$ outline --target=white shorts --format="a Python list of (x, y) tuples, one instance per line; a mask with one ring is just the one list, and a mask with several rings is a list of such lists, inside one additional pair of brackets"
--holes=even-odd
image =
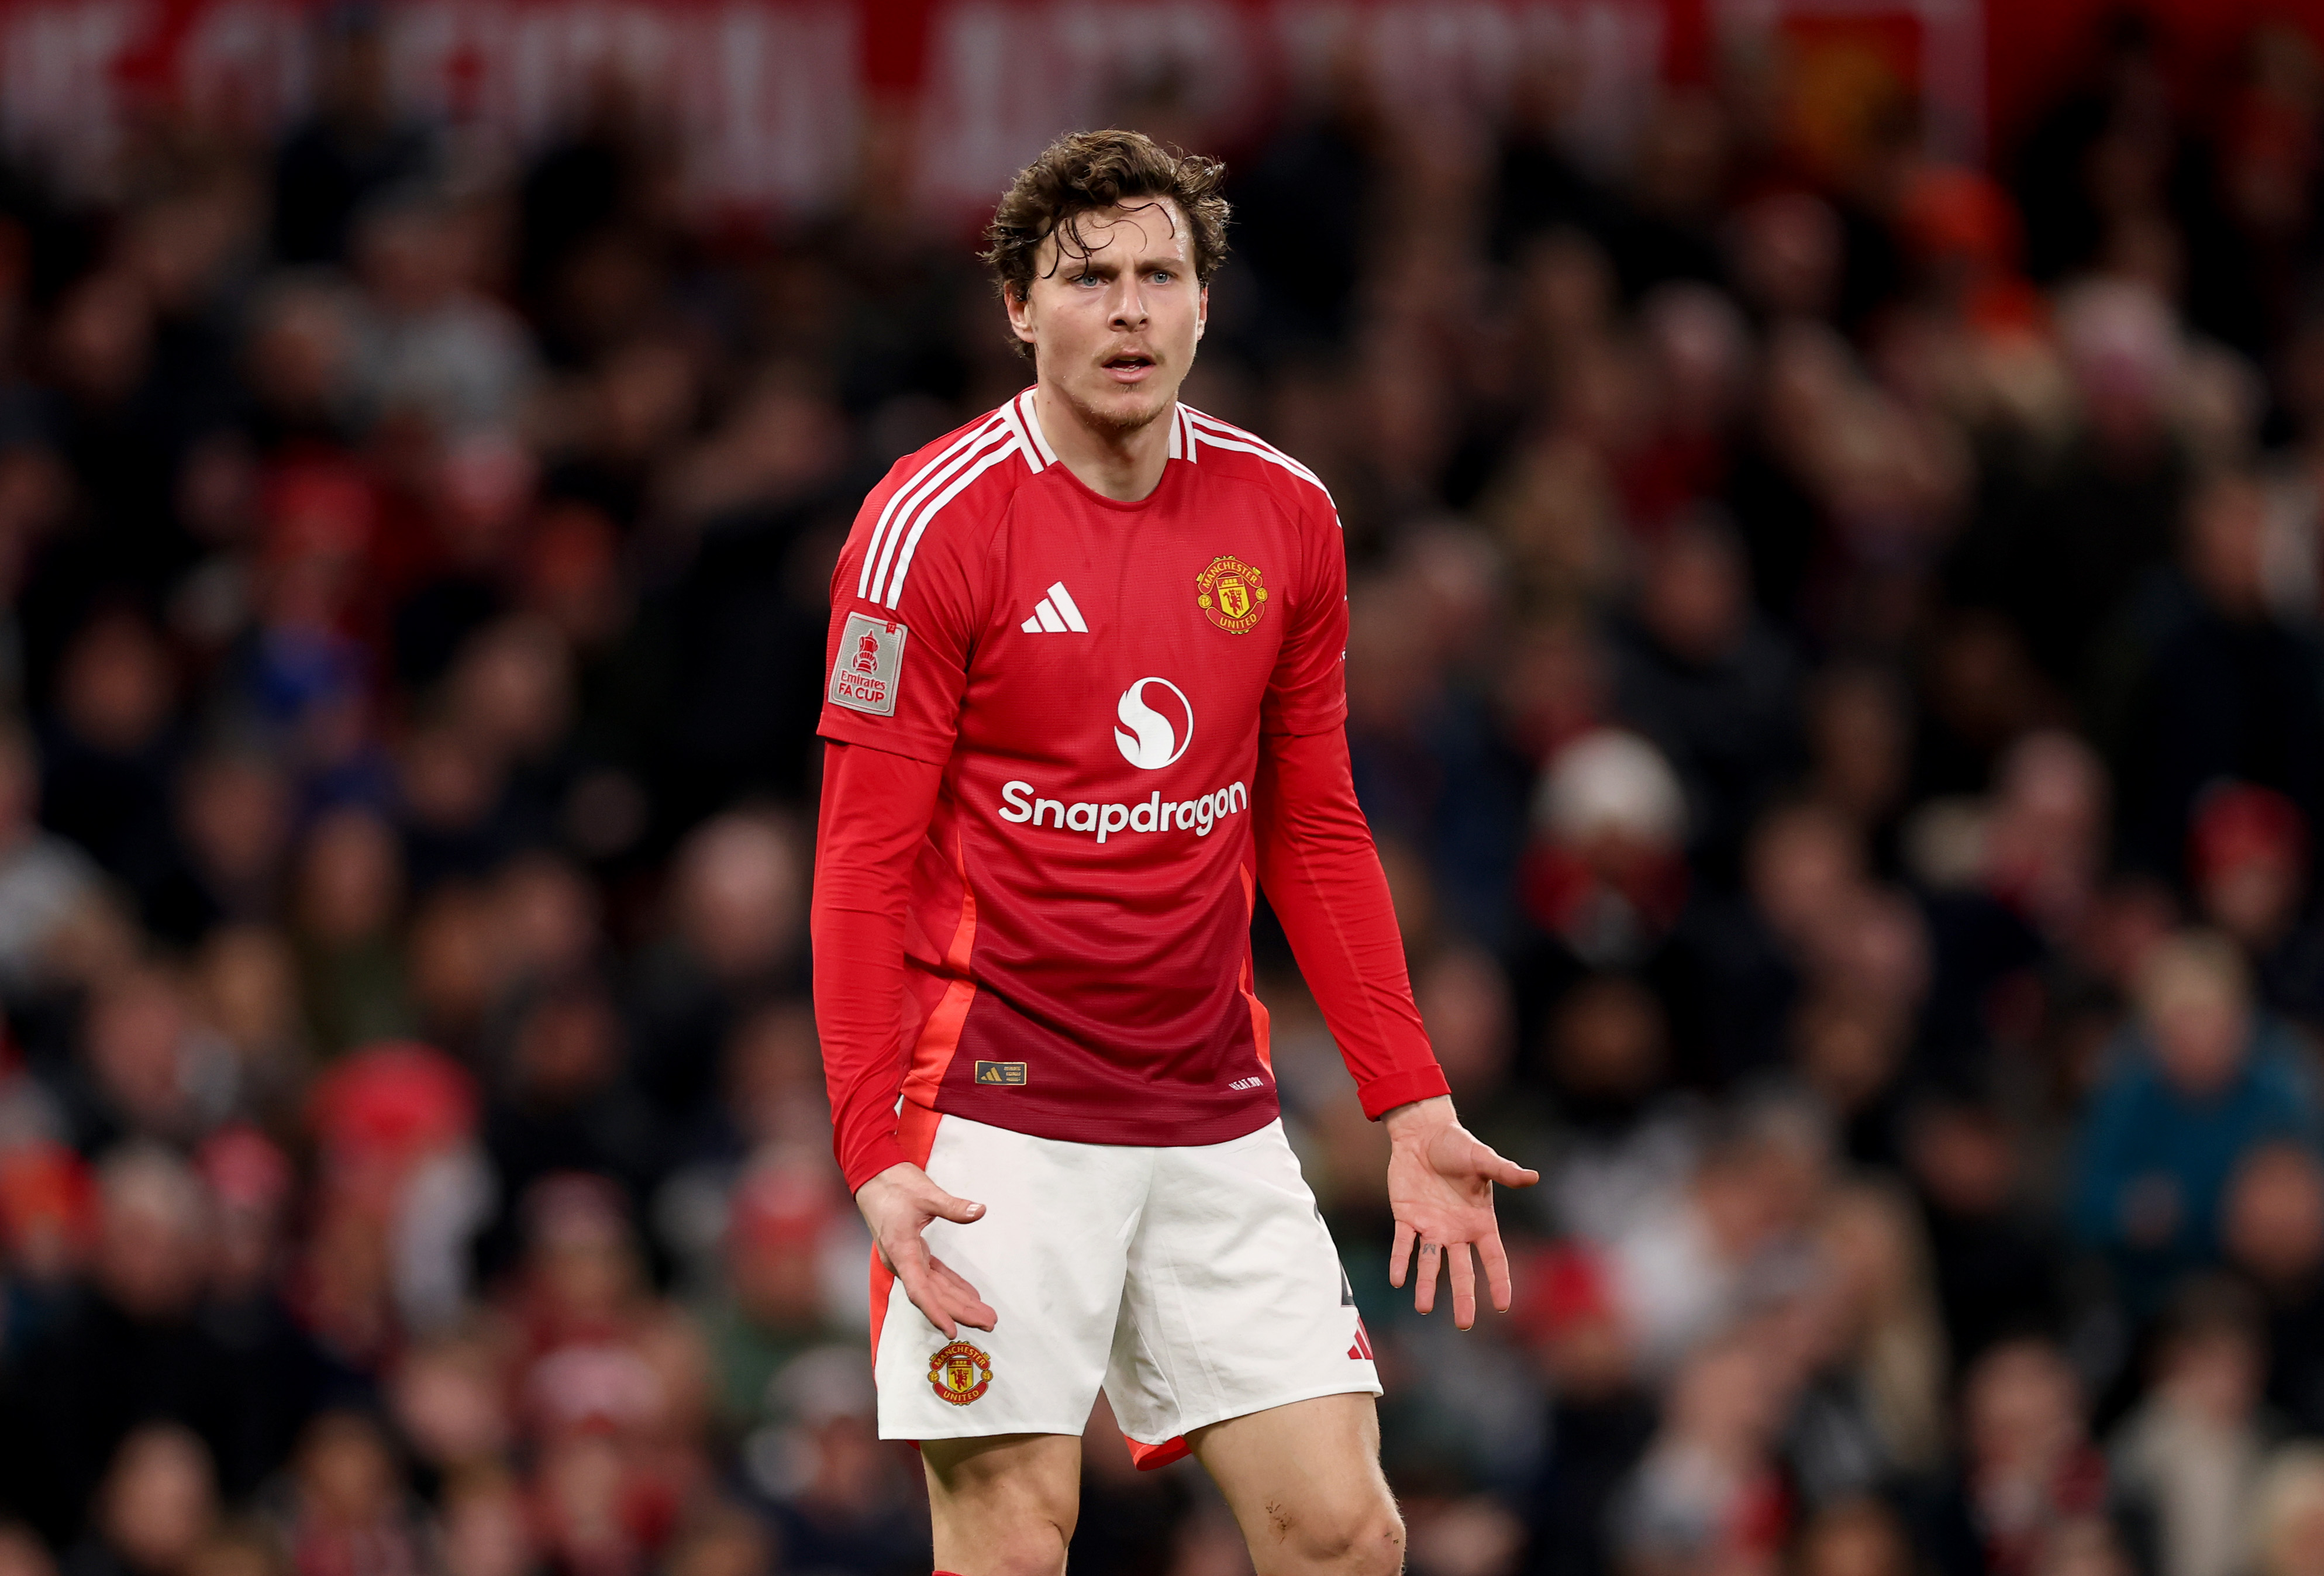
[(972, 1284), (998, 1316), (991, 1333), (965, 1328), (949, 1343), (873, 1260), (873, 1345), (881, 1437), (915, 1440), (1084, 1431), (1101, 1383), (1140, 1466), (1159, 1466), (1185, 1453), (1184, 1434), (1210, 1424), (1322, 1395), (1380, 1392), (1370, 1344), (1337, 1253), (1278, 1121), (1228, 1143), (1182, 1148), (1093, 1145), (1042, 1138), (907, 1106), (904, 1137), (927, 1141), (925, 1169), (945, 1190), (988, 1206), (974, 1224), (934, 1221), (925, 1234), (932, 1252)]

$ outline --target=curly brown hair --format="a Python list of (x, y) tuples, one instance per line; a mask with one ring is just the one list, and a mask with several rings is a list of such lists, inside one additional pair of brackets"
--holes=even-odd
[(1107, 128), (1062, 134), (1017, 175), (999, 203), (980, 258), (991, 269), (1003, 299), (1023, 300), (1035, 278), (1040, 244), (1053, 235), (1059, 238), (1058, 262), (1090, 253), (1077, 227), (1081, 215), (1143, 199), (1172, 201), (1191, 226), (1193, 263), (1198, 280), (1207, 284), (1225, 259), (1229, 204), (1222, 193), (1226, 170), (1218, 161), (1164, 147), (1140, 132)]

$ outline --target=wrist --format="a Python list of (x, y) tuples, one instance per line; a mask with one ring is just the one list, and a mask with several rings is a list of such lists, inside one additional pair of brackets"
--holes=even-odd
[(853, 1196), (860, 1209), (867, 1209), (878, 1197), (903, 1181), (907, 1173), (918, 1169), (907, 1161), (889, 1166), (867, 1177), (853, 1189)]
[(1380, 1119), (1393, 1143), (1408, 1135), (1417, 1135), (1456, 1122), (1457, 1118), (1451, 1096), (1440, 1094), (1402, 1103), (1383, 1113)]

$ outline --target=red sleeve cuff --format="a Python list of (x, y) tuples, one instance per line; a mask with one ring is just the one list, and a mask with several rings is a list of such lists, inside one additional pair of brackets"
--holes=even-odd
[(1440, 1066), (1432, 1060), (1427, 1066), (1394, 1071), (1360, 1083), (1357, 1090), (1366, 1118), (1376, 1121), (1393, 1108), (1421, 1100), (1450, 1094), (1449, 1085)]
[(882, 1133), (864, 1142), (859, 1150), (843, 1162), (843, 1169), (851, 1195), (874, 1176), (892, 1166), (909, 1163), (909, 1159), (895, 1134), (891, 1131)]

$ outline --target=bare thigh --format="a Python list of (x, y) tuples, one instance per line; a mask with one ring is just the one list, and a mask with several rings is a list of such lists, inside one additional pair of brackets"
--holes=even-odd
[(1019, 1434), (987, 1438), (925, 1441), (920, 1446), (929, 1492), (936, 1570), (964, 1576), (1059, 1576), (1077, 1516), (1082, 1442), (1078, 1435)]
[(1258, 1576), (1304, 1576), (1328, 1571), (1351, 1576), (1391, 1576), (1403, 1566), (1403, 1526), (1379, 1465), (1378, 1413), (1372, 1396), (1359, 1393), (1327, 1396), (1290, 1404), (1198, 1429), (1189, 1436), (1189, 1447), (1220, 1487), (1247, 1540)]

